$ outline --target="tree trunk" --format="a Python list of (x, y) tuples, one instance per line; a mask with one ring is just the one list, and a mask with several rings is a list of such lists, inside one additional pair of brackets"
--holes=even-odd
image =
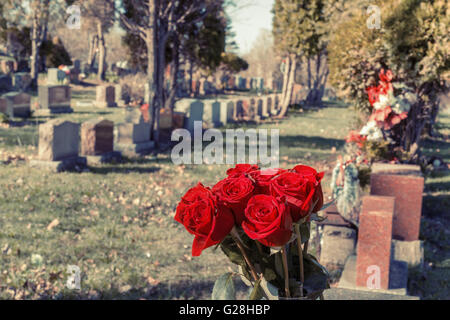
[(89, 71), (92, 72), (94, 65), (96, 57), (96, 53), (98, 46), (98, 38), (97, 34), (93, 34), (89, 46), (89, 52), (88, 59)]
[(292, 96), (294, 84), (295, 82), (295, 76), (297, 64), (296, 57), (293, 53), (289, 59), (290, 61), (289, 74), (287, 86), (286, 91), (286, 96), (281, 107), (280, 113), (277, 116), (277, 118), (281, 118), (284, 117), (287, 113), (289, 106), (291, 103)]
[(152, 139), (155, 143), (157, 149), (159, 146), (159, 102), (160, 98), (158, 97), (159, 93), (158, 82), (158, 47), (159, 43), (158, 34), (157, 7), (157, 1), (152, 0), (148, 0), (149, 16), (148, 28), (146, 30), (146, 42), (148, 57), (147, 80), (149, 89), (147, 95), (147, 100), (149, 105), (150, 127)]
[(290, 63), (290, 57), (289, 55), (286, 59), (286, 60), (283, 77), (283, 82), (282, 95), (281, 104), (284, 105), (286, 100), (288, 83), (289, 79)]
[(38, 17), (36, 13), (34, 13), (33, 18), (32, 34), (31, 39), (32, 50), (31, 55), (31, 66), (30, 75), (32, 79), (32, 83), (33, 87), (37, 87), (38, 73), (39, 60), (38, 59), (39, 55), (38, 52), (39, 48), (38, 23)]
[(311, 84), (312, 82), (311, 75), (312, 77), (311, 72), (311, 60), (309, 56), (307, 59), (307, 67), (308, 83), (308, 89), (310, 92), (311, 88)]
[(173, 58), (171, 74), (171, 80), (170, 82), (171, 86), (166, 103), (165, 107), (170, 108), (172, 112), (173, 111), (178, 87), (178, 83), (179, 63), (179, 42), (177, 37), (175, 36), (174, 38), (172, 51), (173, 53)]
[(105, 66), (106, 52), (106, 48), (104, 36), (103, 26), (101, 21), (98, 21), (97, 24), (98, 42), (99, 52), (98, 67), (98, 71), (97, 76), (99, 81), (103, 81), (105, 78)]

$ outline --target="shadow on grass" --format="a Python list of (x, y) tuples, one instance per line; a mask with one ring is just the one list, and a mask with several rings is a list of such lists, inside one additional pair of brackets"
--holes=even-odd
[(125, 173), (123, 174), (132, 173), (153, 173), (158, 172), (161, 168), (151, 167), (127, 166), (108, 166), (106, 167), (90, 167), (91, 172), (95, 174), (102, 174), (104, 175), (112, 173)]
[(325, 138), (316, 136), (311, 137), (299, 135), (300, 136), (280, 136), (280, 146), (286, 146), (290, 148), (300, 147), (304, 148), (319, 149), (328, 150), (332, 148), (332, 147), (341, 148), (345, 145), (345, 140), (329, 138)]
[(440, 216), (443, 218), (450, 219), (450, 195), (443, 194), (441, 195), (427, 195), (423, 197), (423, 215), (427, 217), (433, 217)]
[[(135, 300), (139, 299), (158, 300), (170, 300), (175, 299), (180, 300), (209, 300), (214, 286), (214, 281), (204, 280), (182, 280), (180, 281), (167, 283), (167, 282), (160, 283), (152, 287), (138, 288), (131, 288), (125, 291), (119, 289), (114, 287), (106, 290), (95, 290), (97, 293), (87, 295), (82, 293), (75, 294), (72, 292), (63, 293), (60, 298), (64, 299), (101, 300)], [(238, 299), (243, 299), (248, 289), (240, 280), (234, 279), (235, 286)], [(47, 299), (46, 297), (42, 297), (42, 299)]]

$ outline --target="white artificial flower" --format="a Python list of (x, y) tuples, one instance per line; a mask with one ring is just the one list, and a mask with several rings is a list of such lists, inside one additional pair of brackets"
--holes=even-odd
[(377, 125), (375, 121), (370, 121), (361, 129), (360, 134), (363, 136), (367, 136), (367, 140), (370, 141), (374, 141), (379, 140), (383, 138), (383, 135), (380, 128)]

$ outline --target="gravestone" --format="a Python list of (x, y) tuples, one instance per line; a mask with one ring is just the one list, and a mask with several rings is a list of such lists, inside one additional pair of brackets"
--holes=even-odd
[(366, 287), (370, 276), (375, 270), (370, 271), (369, 269), (374, 266), (378, 268), (376, 272), (379, 272), (380, 282), (380, 289), (389, 290), (389, 279), (391, 256), (392, 228), (393, 218), (394, 214), (395, 198), (391, 197), (387, 197), (365, 196), (362, 201), (362, 210), (360, 216), (360, 221), (358, 239), (356, 274), (356, 285), (362, 287)]
[(245, 100), (240, 99), (236, 99), (235, 102), (235, 106), (233, 114), (233, 118), (235, 121), (242, 120), (245, 114), (244, 101)]
[(394, 239), (406, 241), (416, 241), (419, 237), (422, 206), (422, 198), (424, 186), (424, 178), (420, 176), (420, 169), (414, 166), (409, 166), (402, 168), (396, 168), (384, 165), (382, 169), (376, 165), (375, 172), (371, 174), (371, 194), (383, 196), (387, 195), (395, 197), (396, 204), (396, 208), (394, 216), (393, 229), (393, 235)]
[(14, 90), (19, 91), (23, 91), (28, 89), (32, 82), (32, 79), (29, 73), (25, 72), (20, 72), (18, 73), (14, 73), (12, 76), (12, 84), (14, 88)]
[(57, 68), (48, 68), (47, 77), (47, 85), (56, 85), (63, 84), (66, 78), (66, 73), (61, 70)]
[(164, 108), (160, 109), (160, 117), (159, 121), (160, 129), (164, 130), (167, 129), (171, 129), (173, 125), (172, 116), (172, 110), (169, 108)]
[(214, 127), (217, 127), (224, 126), (233, 121), (234, 102), (232, 101), (220, 100), (222, 101), (217, 101), (213, 103), (212, 107), (213, 113), (213, 121)]
[(29, 117), (31, 112), (30, 110), (31, 97), (29, 94), (21, 92), (10, 92), (8, 93), (3, 95), (3, 98), (8, 99), (11, 103), (13, 111), (13, 116), (16, 117), (20, 117), (24, 118)]
[(12, 88), (12, 80), (10, 75), (0, 75), (0, 92), (7, 92), (11, 90)]
[(150, 123), (143, 122), (137, 123), (133, 123), (129, 122), (127, 123), (120, 123), (115, 126), (114, 131), (114, 149), (121, 152), (122, 154), (133, 157), (136, 156), (150, 153), (154, 148), (155, 145), (153, 141), (150, 140), (151, 127)]
[(11, 118), (15, 115), (14, 114), (13, 108), (11, 100), (4, 97), (0, 97), (0, 113), (2, 113), (6, 115), (10, 118)]
[(108, 85), (101, 85), (96, 87), (96, 98), (95, 105), (100, 108), (105, 108), (116, 107), (115, 99), (115, 90), (114, 86)]
[(186, 99), (182, 99), (175, 104), (175, 111), (185, 113), (184, 128), (194, 133), (194, 121), (203, 121), (204, 104), (201, 100)]
[(47, 168), (57, 172), (72, 169), (77, 166), (82, 167), (86, 165), (86, 159), (79, 157), (79, 131), (80, 125), (66, 120), (58, 119), (48, 121), (47, 123), (39, 125), (39, 148), (38, 159), (30, 161), (30, 166), (38, 168)]
[(115, 102), (118, 107), (122, 107), (126, 105), (126, 101), (124, 99), (124, 95), (123, 88), (121, 84), (117, 84), (114, 86), (115, 90)]
[(84, 122), (81, 126), (81, 154), (86, 157), (88, 165), (110, 162), (114, 160), (119, 162), (122, 155), (118, 152), (114, 152), (114, 123), (111, 121), (103, 119), (94, 119)]
[(70, 86), (64, 85), (54, 85), (50, 86), (38, 86), (38, 99), (40, 108), (37, 114), (42, 115), (54, 114), (59, 113), (69, 113), (73, 112), (73, 110), (70, 105), (71, 105), (71, 90)]

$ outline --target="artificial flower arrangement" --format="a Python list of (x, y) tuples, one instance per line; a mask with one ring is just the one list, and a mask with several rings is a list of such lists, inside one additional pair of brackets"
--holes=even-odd
[(331, 186), (336, 204), (340, 214), (351, 223), (358, 225), (358, 220), (360, 204), (360, 188), (365, 186), (369, 182), (370, 166), (373, 161), (385, 161), (398, 162), (395, 151), (397, 131), (403, 120), (407, 118), (412, 105), (417, 102), (417, 96), (406, 85), (394, 81), (394, 76), (391, 70), (382, 69), (379, 74), (379, 80), (378, 85), (371, 86), (366, 89), (369, 101), (373, 109), (367, 122), (360, 131), (351, 130), (346, 140), (345, 151), (345, 159), (339, 158), (333, 172)]
[[(260, 169), (257, 165), (240, 164), (227, 171), (227, 177), (211, 188), (206, 187), (200, 183), (188, 190), (177, 206), (175, 220), (182, 224), (194, 237), (192, 248), (192, 256), (199, 256), (207, 247), (220, 247), (232, 263), (239, 265), (239, 275), (250, 288), (249, 299), (317, 299), (322, 297), (323, 290), (328, 288), (328, 273), (308, 251), (310, 220), (321, 219), (316, 213), (324, 208), (321, 183), (324, 173), (319, 173), (311, 167), (299, 165), (290, 170), (280, 169)], [(235, 274), (227, 272), (216, 281), (212, 295), (213, 299), (235, 299), (235, 291), (232, 279)]]
[(378, 141), (384, 139), (389, 141), (389, 131), (406, 119), (413, 103), (417, 103), (417, 96), (405, 84), (398, 82), (393, 82), (394, 76), (391, 70), (387, 70), (381, 69), (379, 76), (379, 84), (376, 86), (369, 86), (366, 90), (370, 104), (373, 108), (372, 113), (367, 123), (359, 133), (360, 138), (355, 137), (359, 134), (351, 131), (350, 140), (357, 140)]

